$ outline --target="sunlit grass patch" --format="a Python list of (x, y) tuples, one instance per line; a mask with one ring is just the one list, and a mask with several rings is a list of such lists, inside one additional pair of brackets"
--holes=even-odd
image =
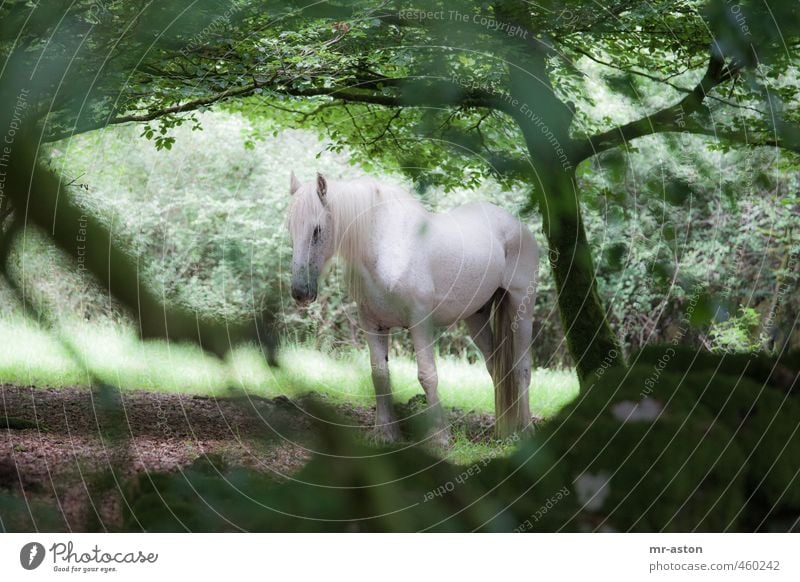
[[(238, 386), (247, 390), (258, 390), (269, 396), (291, 393), (294, 386), (308, 386), (332, 399), (368, 406), (375, 402), (367, 351), (353, 351), (331, 356), (305, 347), (293, 346), (284, 349), (280, 355), (281, 368), (273, 371), (264, 366), (262, 357), (256, 349), (238, 349), (231, 358), (233, 376)], [(463, 359), (441, 357), (437, 360), (440, 395), (445, 405), (470, 410), (492, 412), (494, 407), (493, 387), (488, 372), (482, 362), (471, 363)], [(545, 417), (551, 416), (575, 397), (578, 391), (577, 379), (573, 371), (537, 369), (532, 372), (531, 397), (532, 410), (535, 415)], [(422, 391), (417, 378), (417, 368), (412, 357), (394, 357), (389, 363), (393, 393), (397, 402), (405, 402)]]
[[(359, 406), (372, 406), (374, 399), (367, 349), (326, 354), (304, 346), (286, 346), (279, 354), (280, 368), (269, 368), (257, 346), (244, 346), (235, 350), (223, 361), (206, 354), (197, 346), (156, 341), (139, 342), (132, 331), (118, 327), (81, 324), (65, 325), (61, 331), (64, 341), (26, 320), (0, 320), (0, 341), (4, 347), (0, 355), (0, 382), (60, 387), (90, 384), (91, 376), (124, 389), (141, 389), (172, 393), (224, 395), (233, 388), (269, 398), (281, 395), (294, 396), (312, 389), (334, 401)], [(493, 390), (489, 375), (482, 362), (471, 363), (464, 359), (440, 357), (438, 361), (440, 395), (445, 405), (468, 411), (493, 412)], [(531, 400), (533, 414), (549, 417), (576, 396), (578, 388), (577, 379), (572, 371), (537, 369), (532, 373)], [(389, 364), (395, 400), (401, 403), (422, 392), (418, 382), (415, 361), (410, 357), (394, 357)]]
[(0, 320), (0, 382), (24, 385), (30, 384), (54, 386), (78, 385), (88, 383), (89, 377), (76, 363), (65, 348), (57, 339), (43, 331), (33, 323), (26, 320)]
[(455, 432), (452, 436), (452, 440), (446, 454), (446, 459), (453, 463), (466, 466), (504, 456), (509, 455), (514, 449), (516, 443), (507, 441), (498, 441), (474, 442), (469, 440), (463, 433)]

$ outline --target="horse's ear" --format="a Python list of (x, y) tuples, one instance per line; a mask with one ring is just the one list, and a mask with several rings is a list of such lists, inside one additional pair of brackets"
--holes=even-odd
[(317, 174), (317, 193), (322, 203), (326, 204), (327, 184), (326, 180), (319, 171)]
[(292, 170), (290, 180), (290, 194), (293, 195), (296, 193), (300, 186), (300, 183)]

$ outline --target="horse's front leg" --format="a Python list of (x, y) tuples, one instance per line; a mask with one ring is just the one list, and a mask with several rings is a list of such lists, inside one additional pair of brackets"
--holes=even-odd
[(370, 325), (364, 325), (369, 348), (372, 380), (376, 395), (376, 414), (375, 431), (377, 440), (389, 443), (399, 440), (400, 436), (400, 430), (394, 415), (393, 402), (388, 365), (389, 330)]
[(433, 333), (429, 326), (418, 324), (410, 328), (418, 369), (418, 379), (424, 390), (428, 404), (434, 420), (434, 430), (432, 438), (436, 443), (445, 446), (449, 443), (449, 427), (446, 422), (443, 410), (438, 395), (438, 378), (434, 355)]

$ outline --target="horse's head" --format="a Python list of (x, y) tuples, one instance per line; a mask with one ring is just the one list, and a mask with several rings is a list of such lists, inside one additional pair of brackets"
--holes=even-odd
[(327, 183), (324, 177), (318, 173), (316, 179), (301, 185), (292, 171), (290, 189), (293, 199), (290, 206), (288, 225), (293, 247), (291, 296), (301, 305), (316, 300), (319, 278), (326, 264), (332, 257), (334, 250), (334, 240), (331, 215), (329, 211), (327, 197)]

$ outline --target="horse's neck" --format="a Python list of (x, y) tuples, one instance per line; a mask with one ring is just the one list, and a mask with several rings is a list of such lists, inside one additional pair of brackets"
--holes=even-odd
[(421, 206), (410, 204), (403, 200), (389, 199), (376, 204), (369, 213), (369, 229), (356, 257), (341, 256), (348, 268), (350, 293), (357, 299), (361, 295), (358, 281), (364, 277), (376, 282), (382, 279), (401, 264), (407, 263), (413, 250), (414, 233), (419, 231), (421, 213), (428, 214)]
[[(380, 231), (383, 220), (383, 213), (378, 207), (370, 210), (368, 222), (369, 228), (362, 231), (356, 235), (352, 233), (345, 235), (351, 237), (358, 236), (358, 239), (350, 238), (337, 238), (337, 253), (340, 259), (345, 260), (350, 266), (355, 266), (363, 262), (370, 262), (376, 254), (373, 248), (375, 236), (374, 230)], [(344, 224), (339, 224), (337, 228), (352, 228), (352, 225)]]

